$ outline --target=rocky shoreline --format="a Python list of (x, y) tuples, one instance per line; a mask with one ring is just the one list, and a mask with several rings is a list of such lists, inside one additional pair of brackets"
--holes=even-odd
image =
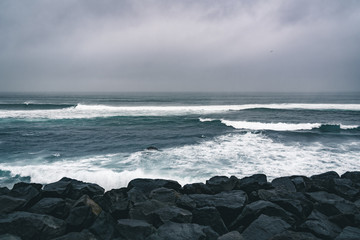
[(195, 183), (182, 186), (177, 181), (158, 179), (134, 179), (124, 188), (115, 189), (105, 192), (98, 184), (86, 183), (71, 178), (63, 178), (57, 182), (45, 185), (30, 183), (17, 183), (10, 191), (7, 187), (0, 188), (0, 239), (52, 239), (63, 240), (104, 239), (148, 240), (167, 239), (172, 240), (183, 239), (194, 240), (198, 239), (231, 240), (244, 239), (255, 240), (270, 239), (274, 240), (295, 239), (330, 239), (343, 240), (360, 239), (360, 172), (347, 172), (340, 176), (335, 171), (309, 177), (301, 176), (280, 177), (268, 183), (266, 175), (258, 174), (240, 179), (234, 177), (216, 176), (203, 183)]

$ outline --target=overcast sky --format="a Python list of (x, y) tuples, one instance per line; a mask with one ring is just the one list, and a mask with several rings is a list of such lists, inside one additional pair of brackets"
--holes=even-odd
[(60, 0), (0, 0), (0, 91), (173, 91), (360, 91), (360, 1), (356, 0), (211, 0), (207, 1), (193, 0)]

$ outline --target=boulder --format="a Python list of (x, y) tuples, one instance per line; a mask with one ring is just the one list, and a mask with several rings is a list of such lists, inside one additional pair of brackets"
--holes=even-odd
[(313, 234), (305, 232), (295, 232), (293, 231), (287, 230), (278, 234), (269, 239), (272, 240), (321, 240), (313, 235)]
[(6, 234), (4, 233), (12, 234), (16, 235), (20, 237), (24, 240), (39, 239), (51, 239), (65, 234), (66, 230), (66, 225), (64, 221), (51, 216), (39, 214), (24, 212), (15, 212), (8, 214), (4, 214), (0, 216), (0, 234)]
[(1, 195), (0, 198), (0, 214), (5, 213), (9, 213), (19, 209), (27, 202), (25, 199), (17, 198), (5, 195)]
[(43, 198), (29, 209), (28, 211), (31, 212), (41, 214), (45, 214), (53, 216), (57, 218), (63, 219), (67, 217), (68, 214), (70, 209), (68, 208), (64, 199), (60, 198)]
[(181, 187), (181, 185), (177, 182), (172, 180), (156, 179), (135, 179), (130, 181), (127, 188), (129, 190), (135, 187), (144, 193), (148, 196), (151, 191), (155, 189), (163, 187), (165, 188), (174, 189), (175, 191), (179, 191)]
[(292, 225), (296, 222), (293, 215), (290, 213), (286, 211), (279, 206), (271, 202), (267, 201), (260, 200), (249, 204), (245, 206), (244, 210), (241, 213), (233, 222), (229, 227), (229, 229), (234, 230), (235, 230), (241, 226), (247, 227), (248, 226), (256, 219), (261, 215), (266, 215), (268, 216), (281, 218)]
[(101, 213), (102, 209), (99, 205), (95, 202), (87, 195), (84, 195), (78, 199), (73, 205), (73, 208), (77, 207), (86, 206), (90, 207), (91, 210), (94, 215), (97, 216)]
[(360, 182), (360, 171), (353, 171), (351, 172), (347, 172), (342, 175), (341, 176), (342, 179), (350, 179), (352, 182), (357, 183), (359, 184)]
[(0, 196), (3, 195), (5, 195), (9, 193), (11, 191), (6, 187), (0, 187)]
[(44, 195), (48, 197), (53, 197), (70, 198), (76, 200), (85, 194), (91, 197), (98, 195), (103, 195), (104, 193), (104, 189), (98, 185), (96, 184), (91, 183), (87, 183), (73, 179), (64, 177), (65, 178), (63, 178), (57, 182), (45, 185), (43, 191)]
[(306, 232), (310, 232), (313, 234), (317, 237), (323, 239), (333, 239), (341, 232), (341, 228), (336, 225), (335, 224), (330, 222), (325, 215), (316, 210), (314, 210), (310, 215), (306, 221), (299, 227), (299, 230), (302, 230)]
[[(151, 218), (154, 219), (160, 219), (162, 223), (169, 221), (180, 223), (191, 223), (192, 219), (192, 214), (190, 211), (174, 206), (165, 206), (167, 207), (160, 208), (155, 210), (150, 213)], [(161, 225), (156, 225), (154, 222), (154, 226), (157, 227)]]
[(110, 213), (115, 220), (117, 219), (124, 218), (128, 218), (129, 206), (129, 201), (126, 188), (122, 188), (118, 189), (113, 189), (105, 193), (104, 195), (97, 199), (97, 201), (99, 204), (101, 208)]
[(279, 178), (275, 178), (271, 183), (272, 187), (273, 187), (278, 190), (286, 192), (295, 192), (297, 191), (295, 186), (292, 181), (289, 177), (281, 177)]
[(8, 196), (16, 198), (24, 199), (26, 201), (22, 207), (22, 209), (26, 209), (30, 207), (34, 204), (39, 200), (41, 199), (41, 190), (42, 184), (28, 183), (21, 182), (14, 185), (14, 186), (8, 194)]
[(342, 231), (335, 239), (336, 240), (359, 240), (360, 238), (360, 228), (350, 227), (345, 227)]
[(206, 181), (206, 185), (210, 188), (212, 192), (217, 193), (219, 193), (225, 191), (230, 191), (234, 188), (238, 181), (238, 179), (234, 176), (232, 176), (229, 178), (225, 176), (215, 176)]
[(332, 192), (348, 200), (352, 201), (356, 200), (359, 195), (360, 195), (360, 191), (350, 179), (343, 178), (339, 179), (336, 178), (332, 180)]
[(80, 232), (71, 232), (67, 234), (57, 238), (53, 239), (54, 240), (101, 240), (98, 238), (88, 230), (86, 229)]
[(187, 195), (183, 195), (181, 196), (177, 199), (176, 204), (178, 207), (186, 209), (191, 211), (196, 208), (196, 202), (191, 198)]
[(324, 191), (331, 192), (333, 187), (332, 182), (333, 179), (337, 179), (341, 177), (336, 173), (337, 172), (332, 171), (324, 173), (318, 175), (314, 175), (309, 178), (312, 180), (311, 187), (309, 190), (310, 191)]
[(91, 226), (90, 225), (89, 231), (95, 235), (97, 237), (102, 240), (111, 240), (119, 236), (119, 234), (116, 228), (116, 223), (115, 221), (110, 214), (105, 212), (106, 211), (102, 211)]
[(210, 189), (208, 185), (206, 185), (203, 183), (194, 183), (192, 184), (187, 184), (183, 186), (182, 193), (187, 194), (214, 194), (211, 189)]
[(19, 237), (11, 234), (2, 234), (4, 235), (0, 235), (0, 240), (23, 240)]
[(162, 188), (155, 189), (150, 192), (149, 197), (150, 199), (154, 199), (167, 204), (174, 205), (179, 197), (181, 196), (180, 193), (176, 192), (175, 190), (162, 187)]
[(145, 201), (149, 199), (148, 196), (144, 195), (146, 194), (140, 190), (136, 187), (135, 187), (131, 189), (127, 192), (129, 202), (132, 203), (136, 203)]
[(260, 189), (270, 189), (271, 187), (271, 185), (267, 182), (267, 178), (266, 175), (262, 174), (256, 174), (249, 177), (246, 177), (239, 180), (234, 188), (236, 190), (242, 190), (249, 194), (250, 193), (254, 191), (256, 191)]
[(194, 210), (192, 213), (193, 217), (192, 222), (201, 225), (209, 226), (216, 232), (220, 235), (222, 235), (228, 232), (228, 230), (223, 221), (218, 210), (214, 207), (202, 207), (204, 208), (199, 208)]
[(80, 207), (75, 207), (71, 209), (69, 214), (67, 218), (66, 219), (67, 226), (69, 231), (80, 231), (88, 227), (92, 224), (96, 217), (89, 206), (78, 206)]
[(147, 240), (205, 240), (203, 239), (210, 240), (215, 240), (218, 238), (218, 234), (209, 227), (201, 226), (197, 224), (185, 223), (179, 223), (167, 222), (158, 229), (155, 233), (150, 236)]
[(117, 221), (117, 223), (116, 227), (122, 239), (129, 240), (140, 240), (145, 239), (150, 235), (155, 232), (155, 228), (153, 226), (146, 222), (142, 220), (128, 219), (121, 219)]
[(312, 182), (313, 181), (309, 178), (305, 176), (290, 176), (290, 178), (295, 187), (297, 192), (304, 192), (309, 190), (311, 186)]
[(238, 231), (232, 231), (230, 232), (225, 234), (219, 237), (217, 240), (245, 240)]
[(243, 238), (247, 240), (266, 240), (270, 239), (276, 235), (285, 231), (291, 227), (290, 225), (281, 219), (276, 217), (272, 217), (265, 215), (262, 214), (246, 228), (242, 234)]

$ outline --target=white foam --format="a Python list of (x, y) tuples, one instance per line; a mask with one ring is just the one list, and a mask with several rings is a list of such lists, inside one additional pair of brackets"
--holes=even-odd
[(297, 123), (299, 124), (285, 123), (280, 122), (278, 123), (269, 123), (255, 122), (239, 121), (221, 120), (222, 123), (228, 126), (235, 127), (233, 128), (239, 129), (260, 130), (266, 130), (283, 131), (287, 131), (306, 130), (310, 130), (314, 128), (318, 128), (322, 125), (318, 123)]
[(88, 182), (95, 182), (107, 189), (125, 187), (132, 178), (161, 178), (178, 180), (181, 184), (204, 181), (215, 175), (234, 175), (240, 178), (258, 173), (265, 173), (270, 180), (276, 177), (300, 174), (308, 176), (328, 171), (336, 171), (340, 174), (353, 169), (360, 169), (360, 162), (358, 158), (360, 150), (360, 142), (348, 142), (331, 146), (318, 143), (305, 144), (299, 143), (284, 143), (276, 142), (264, 135), (249, 132), (245, 134), (230, 134), (203, 141), (197, 144), (165, 149), (161, 151), (141, 151), (129, 155), (119, 154), (105, 155), (46, 163), (32, 164), (24, 162), (16, 164), (0, 163), (0, 169), (10, 171), (13, 176), (18, 174), (23, 177), (30, 176), (32, 182), (47, 183), (54, 182), (65, 176)]
[(89, 105), (79, 104), (75, 107), (71, 107), (63, 109), (24, 110), (0, 110), (0, 118), (34, 118), (39, 119), (43, 118), (48, 119), (62, 119), (85, 118), (120, 116), (157, 116), (176, 115), (199, 114), (203, 114), (218, 113), (230, 111), (236, 111), (259, 108), (278, 109), (298, 109), (321, 110), (349, 110), (360, 111), (360, 104), (297, 104), (255, 104), (233, 105), (213, 105), (193, 106), (195, 105), (187, 106), (118, 106), (96, 105)]

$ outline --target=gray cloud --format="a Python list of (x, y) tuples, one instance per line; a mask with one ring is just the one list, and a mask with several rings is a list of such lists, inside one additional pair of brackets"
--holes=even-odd
[(41, 0), (29, 1), (5, 0), (0, 2), (0, 91), (268, 91), (360, 91), (360, 28), (360, 1), (285, 0), (265, 1), (235, 0), (213, 1), (172, 1), (168, 0), (152, 1), (116, 1), (112, 0), (104, 1), (85, 0), (81, 1), (51, 1)]

